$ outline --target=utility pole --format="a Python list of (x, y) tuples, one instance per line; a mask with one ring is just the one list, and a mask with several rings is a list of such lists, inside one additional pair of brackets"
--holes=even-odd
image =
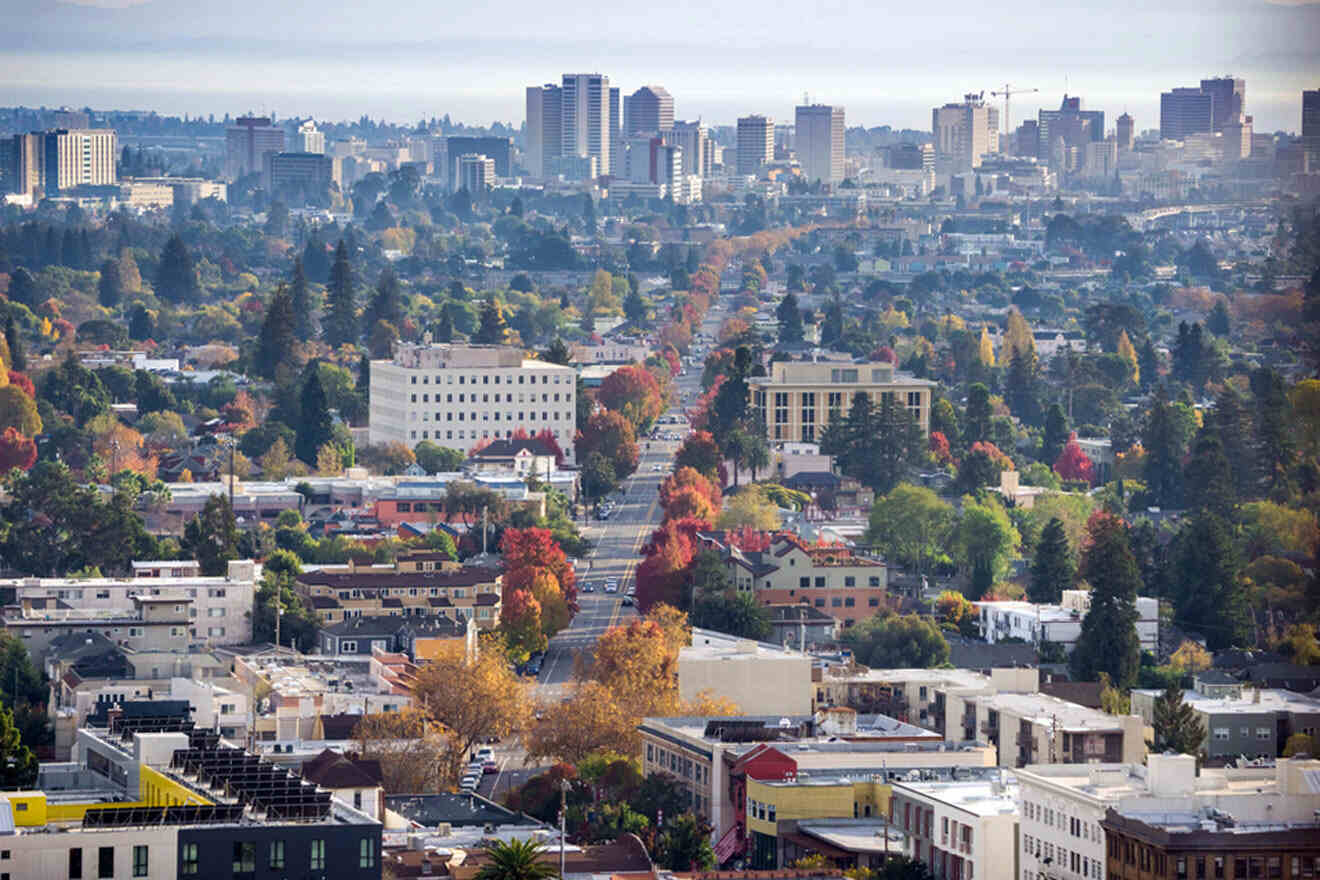
[(229, 439), (229, 485), (228, 490), (231, 516), (234, 516), (234, 504), (235, 456), (236, 439), (231, 435)]
[(560, 779), (561, 797), (559, 856), (560, 866), (559, 875), (562, 880), (565, 876), (566, 852), (566, 796), (571, 784), (565, 779)]

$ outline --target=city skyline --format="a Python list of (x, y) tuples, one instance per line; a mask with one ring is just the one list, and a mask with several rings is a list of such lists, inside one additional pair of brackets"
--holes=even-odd
[[(302, 3), (285, 4), (256, 26), (267, 10), (240, 3), (231, 16), (217, 16), (193, 3), (171, 3), (169, 22), (160, 21), (161, 0), (119, 9), (63, 4), (36, 10), (0, 9), (1, 43), (15, 62), (0, 79), (14, 104), (153, 110), (173, 114), (276, 113), (338, 120), (368, 116), (402, 122), (446, 114), (473, 124), (522, 123), (525, 85), (568, 70), (600, 71), (627, 95), (646, 83), (662, 82), (674, 97), (676, 117), (725, 126), (752, 112), (788, 119), (802, 99), (847, 106), (849, 125), (926, 129), (931, 107), (1009, 82), (1041, 91), (1013, 102), (1016, 120), (1056, 106), (1063, 93), (1082, 95), (1089, 107), (1133, 115), (1138, 131), (1157, 128), (1161, 91), (1228, 73), (1251, 81), (1250, 109), (1259, 131), (1300, 129), (1299, 91), (1320, 85), (1320, 69), (1310, 48), (1320, 31), (1320, 3), (1164, 4), (1155, 11), (1131, 4), (1102, 16), (1074, 13), (1042, 23), (1021, 4), (1011, 4), (989, 25), (910, 10), (887, 12), (885, 31), (867, 29), (873, 12), (830, 10), (793, 32), (736, 6), (702, 13), (715, 26), (741, 13), (745, 23), (729, 46), (711, 44), (719, 25), (689, 35), (662, 29), (644, 43), (629, 12), (608, 15), (596, 41), (585, 41), (531, 6), (512, 18), (529, 25), (508, 39), (493, 39), (461, 16), (420, 42), (406, 22), (425, 22), (426, 10), (405, 8), (386, 22), (349, 7), (327, 23), (309, 15), (294, 23)], [(874, 46), (869, 35), (895, 30), (905, 34), (903, 47)], [(968, 45), (931, 66), (932, 53)]]

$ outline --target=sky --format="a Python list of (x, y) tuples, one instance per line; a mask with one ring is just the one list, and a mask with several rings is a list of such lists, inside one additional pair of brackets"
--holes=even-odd
[(258, 112), (336, 120), (368, 116), (400, 123), (442, 115), (474, 125), (523, 121), (525, 86), (557, 80), (565, 72), (603, 72), (627, 94), (644, 83), (663, 84), (674, 97), (677, 117), (725, 125), (750, 112), (788, 120), (803, 99), (846, 106), (848, 125), (930, 128), (930, 108), (974, 91), (1037, 88), (1012, 100), (1012, 126), (1041, 107), (1056, 108), (1064, 92), (1082, 96), (1085, 108), (1106, 110), (1108, 126), (1125, 110), (1134, 116), (1138, 130), (1158, 127), (1159, 92), (1228, 73), (1247, 79), (1247, 108), (1259, 131), (1300, 129), (1301, 90), (1320, 88), (1320, 0), (975, 0), (946, 0), (938, 4), (821, 0), (811, 4), (764, 0), (671, 0), (666, 4), (620, 3), (616, 0), (504, 0), (496, 4), (396, 0), (386, 3), (274, 0), (0, 0), (0, 103), (146, 110), (189, 115)]

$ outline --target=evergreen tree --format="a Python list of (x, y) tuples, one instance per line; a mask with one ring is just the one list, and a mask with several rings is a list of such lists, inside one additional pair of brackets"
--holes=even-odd
[[(289, 286), (293, 309), (296, 339), (310, 343), (315, 334), (315, 319), (309, 286), (302, 257), (295, 257)], [(325, 250), (322, 246), (322, 257)]]
[(1196, 322), (1189, 327), (1185, 321), (1179, 324), (1178, 333), (1172, 352), (1172, 374), (1175, 379), (1185, 382), (1198, 389), (1205, 383), (1208, 364), (1207, 349), (1200, 323)]
[(1234, 494), (1239, 500), (1250, 498), (1256, 494), (1259, 477), (1258, 465), (1259, 457), (1255, 447), (1256, 431), (1251, 412), (1242, 396), (1233, 386), (1229, 385), (1217, 396), (1215, 406), (1206, 420), (1207, 426), (1213, 430), (1221, 445), (1231, 470)]
[(39, 768), (39, 762), (30, 748), (23, 743), (20, 731), (15, 722), (14, 714), (9, 708), (0, 704), (0, 787), (11, 791), (29, 789), (35, 785)]
[(1226, 338), (1230, 333), (1230, 318), (1224, 299), (1218, 299), (1206, 321), (1206, 328), (1217, 337)]
[(401, 326), (404, 315), (404, 311), (400, 284), (394, 273), (387, 267), (382, 272), (377, 284), (373, 298), (367, 308), (364, 323), (366, 327), (374, 327), (377, 321), (384, 321), (396, 328)]
[(1042, 439), (1041, 460), (1052, 467), (1054, 462), (1058, 459), (1069, 439), (1070, 433), (1065, 413), (1061, 405), (1055, 402), (1046, 413)]
[(987, 386), (979, 382), (971, 385), (968, 391), (968, 399), (964, 422), (964, 445), (970, 447), (973, 443), (991, 441), (991, 423), (992, 410), (990, 402), (990, 393)]
[(254, 363), (260, 376), (273, 380), (279, 379), (280, 366), (292, 360), (297, 339), (295, 331), (296, 321), (291, 294), (287, 286), (281, 284), (272, 296), (267, 308), (258, 337)]
[(1257, 456), (1259, 472), (1263, 477), (1265, 489), (1273, 494), (1287, 485), (1296, 457), (1296, 443), (1292, 427), (1293, 409), (1284, 378), (1271, 368), (1261, 368), (1251, 374), (1251, 387), (1256, 399)]
[(584, 227), (589, 235), (594, 235), (597, 231), (597, 213), (594, 201), (590, 193), (583, 194), (583, 215)]
[(1028, 600), (1038, 603), (1059, 604), (1063, 590), (1071, 588), (1075, 577), (1075, 565), (1063, 522), (1057, 517), (1053, 517), (1045, 526), (1036, 547), (1028, 593)]
[(1078, 574), (1091, 585), (1090, 607), (1082, 622), (1081, 632), (1071, 658), (1072, 668), (1078, 680), (1093, 681), (1104, 671), (1120, 689), (1129, 689), (1136, 684), (1140, 662), (1140, 644), (1135, 625), (1138, 618), (1135, 603), (1140, 585), (1140, 573), (1130, 547), (1126, 525), (1116, 517), (1096, 513), (1088, 524), (1089, 544), (1083, 556)]
[(136, 303), (130, 309), (128, 315), (128, 329), (130, 340), (147, 340), (155, 337), (155, 323), (150, 311), (141, 303)]
[(844, 330), (844, 316), (842, 302), (837, 294), (830, 299), (826, 307), (824, 319), (821, 326), (820, 339), (822, 346), (829, 346), (842, 341)]
[(162, 299), (176, 304), (193, 303), (200, 297), (200, 285), (196, 268), (191, 255), (179, 234), (174, 234), (168, 240), (160, 258), (155, 285), (155, 294)]
[(804, 338), (804, 327), (801, 313), (796, 295), (789, 291), (784, 297), (776, 308), (776, 316), (779, 324), (778, 337), (780, 345), (788, 345), (802, 342)]
[(24, 305), (33, 310), (40, 304), (38, 300), (44, 299), (40, 286), (31, 272), (26, 268), (20, 267), (11, 275), (7, 292), (7, 297), (10, 301)]
[(647, 309), (646, 304), (639, 291), (630, 287), (630, 291), (625, 297), (623, 303), (624, 314), (628, 322), (636, 326), (641, 326), (646, 318)]
[[(356, 309), (354, 273), (345, 241), (341, 239), (336, 248), (327, 291), (327, 311), (322, 328), (325, 342), (333, 348), (346, 344), (356, 344), (359, 335)], [(314, 455), (310, 462), (315, 461)]]
[(354, 390), (365, 398), (369, 395), (371, 372), (371, 361), (369, 356), (365, 354), (359, 358), (359, 367)]
[(1159, 357), (1153, 341), (1147, 337), (1138, 355), (1139, 384), (1144, 391), (1158, 383), (1159, 375)]
[(314, 361), (309, 365), (300, 397), (300, 417), (295, 442), (295, 453), (299, 459), (312, 466), (316, 465), (318, 452), (323, 445), (333, 442), (333, 421), (329, 411), (327, 399), (320, 377), (319, 363)]
[(508, 329), (500, 306), (492, 295), (483, 305), (480, 314), (480, 320), (478, 328), (473, 337), (473, 342), (480, 344), (502, 344), (506, 342), (508, 334)]
[(1157, 392), (1152, 402), (1142, 440), (1146, 455), (1143, 471), (1148, 491), (1156, 505), (1166, 508), (1176, 508), (1182, 501), (1182, 472), (1183, 440), (1171, 405), (1162, 390)]
[(567, 365), (570, 361), (571, 355), (569, 350), (562, 338), (557, 336), (542, 354), (542, 359), (550, 363), (562, 365)]
[(227, 574), (227, 562), (238, 558), (238, 530), (235, 516), (227, 496), (222, 494), (213, 494), (208, 499), (201, 513), (194, 517), (185, 527), (182, 546), (200, 565), (203, 576), (219, 576)]
[(1208, 510), (1222, 516), (1230, 515), (1235, 503), (1235, 495), (1232, 470), (1220, 439), (1212, 429), (1208, 427), (1202, 429), (1198, 434), (1185, 468), (1185, 496), (1190, 507)]
[(849, 412), (843, 419), (830, 422), (820, 437), (821, 451), (835, 456), (840, 470), (880, 493), (887, 493), (900, 482), (908, 466), (924, 452), (924, 437), (907, 409), (892, 397), (886, 395), (877, 408), (868, 394), (859, 393), (854, 396)]
[(7, 315), (5, 322), (4, 335), (10, 355), (10, 367), (16, 371), (24, 372), (27, 368), (26, 356), (21, 338), (13, 319), (12, 315)]
[(1172, 679), (1163, 694), (1155, 699), (1153, 706), (1153, 725), (1155, 737), (1154, 746), (1158, 751), (1171, 750), (1182, 754), (1199, 755), (1206, 738), (1206, 729), (1192, 706), (1184, 701), (1181, 683)]
[(314, 233), (308, 240), (302, 254), (301, 264), (308, 280), (314, 283), (321, 284), (328, 283), (331, 267), (331, 260), (327, 253), (325, 243)]
[(1225, 520), (1212, 511), (1202, 510), (1178, 534), (1171, 557), (1172, 564), (1169, 569), (1170, 587), (1173, 593), (1176, 619), (1179, 626), (1203, 634), (1211, 651), (1248, 644), (1251, 632), (1251, 618), (1233, 534)]
[(1005, 380), (1005, 393), (1006, 401), (1012, 414), (1025, 424), (1035, 426), (1039, 425), (1041, 420), (1041, 411), (1038, 393), (1038, 376), (1036, 354), (1032, 351), (1020, 351), (1015, 349), (1011, 355)]
[(454, 335), (454, 327), (448, 303), (442, 310), (433, 334), (434, 340), (441, 343), (449, 343), (453, 341)]
[(120, 271), (119, 260), (110, 257), (102, 264), (98, 286), (98, 300), (101, 305), (109, 309), (116, 309), (120, 304), (123, 297), (123, 283)]

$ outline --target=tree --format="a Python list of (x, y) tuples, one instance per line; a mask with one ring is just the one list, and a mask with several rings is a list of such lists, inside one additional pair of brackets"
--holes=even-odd
[(728, 590), (705, 590), (694, 603), (691, 618), (693, 626), (718, 631), (741, 638), (763, 640), (771, 636), (773, 629), (768, 609), (757, 603), (752, 595)]
[(98, 302), (103, 306), (109, 309), (116, 309), (122, 301), (124, 293), (119, 261), (113, 257), (105, 260), (100, 269), (100, 277), (98, 281)]
[(674, 468), (690, 467), (710, 480), (717, 480), (722, 458), (718, 445), (710, 433), (705, 431), (695, 431), (687, 435), (676, 454), (674, 460)]
[(1031, 571), (1031, 579), (1027, 594), (1031, 602), (1056, 604), (1060, 602), (1062, 590), (1071, 588), (1075, 575), (1075, 567), (1067, 535), (1062, 520), (1053, 516), (1046, 525), (1036, 546), (1036, 552)]
[(641, 365), (627, 365), (617, 369), (602, 381), (596, 395), (597, 401), (609, 410), (620, 412), (633, 426), (637, 434), (644, 434), (662, 413), (664, 406), (663, 395), (655, 375)]
[(571, 362), (571, 352), (561, 337), (556, 336), (544, 352), (542, 353), (541, 358), (547, 362), (566, 366)]
[(909, 466), (926, 454), (926, 439), (908, 411), (891, 396), (885, 396), (877, 408), (867, 393), (854, 394), (847, 416), (842, 419), (830, 421), (820, 439), (821, 451), (835, 456), (840, 470), (879, 492), (887, 492), (897, 485)]
[(887, 494), (877, 498), (871, 510), (865, 540), (878, 548), (887, 560), (900, 563), (920, 574), (928, 574), (943, 554), (955, 521), (953, 508), (932, 490), (901, 482)]
[(334, 442), (333, 420), (330, 414), (324, 388), (321, 381), (318, 363), (314, 361), (309, 367), (300, 396), (300, 417), (296, 436), (295, 449), (298, 458), (310, 465), (315, 465), (318, 452), (323, 445)]
[(625, 297), (623, 303), (624, 314), (629, 323), (641, 327), (646, 318), (647, 312), (646, 303), (637, 289), (631, 289)]
[(1178, 423), (1177, 414), (1161, 390), (1156, 395), (1151, 405), (1142, 439), (1142, 446), (1146, 453), (1143, 470), (1146, 485), (1154, 503), (1162, 507), (1175, 508), (1182, 502), (1182, 462), (1186, 441)]
[(1221, 441), (1212, 429), (1203, 428), (1198, 434), (1184, 471), (1185, 493), (1190, 507), (1209, 510), (1223, 516), (1230, 516), (1236, 500), (1232, 469)]
[(377, 761), (381, 769), (383, 789), (389, 794), (436, 792), (454, 783), (444, 776), (445, 739), (442, 730), (422, 712), (410, 706), (398, 711), (363, 715), (354, 727), (352, 734), (363, 759)]
[(1068, 429), (1066, 416), (1061, 406), (1057, 403), (1052, 405), (1046, 415), (1042, 441), (1041, 460), (1048, 463), (1055, 463), (1062, 453), (1071, 435)]
[(968, 389), (968, 401), (966, 410), (963, 439), (967, 447), (978, 441), (989, 441), (991, 437), (990, 421), (992, 413), (989, 390), (983, 383), (975, 383)]
[(1093, 680), (1104, 671), (1120, 689), (1129, 689), (1136, 684), (1140, 661), (1140, 645), (1135, 626), (1138, 616), (1135, 603), (1141, 581), (1137, 563), (1130, 547), (1127, 527), (1121, 520), (1107, 513), (1096, 512), (1088, 523), (1087, 543), (1077, 574), (1091, 586), (1090, 607), (1082, 622), (1081, 632), (1071, 659), (1073, 670), (1079, 680)]
[(1205, 741), (1207, 731), (1193, 707), (1184, 701), (1181, 683), (1171, 681), (1163, 694), (1156, 698), (1153, 705), (1153, 725), (1155, 736), (1155, 746), (1157, 750), (1172, 750), (1179, 753), (1196, 755), (1200, 752)]
[(374, 327), (379, 320), (398, 328), (403, 323), (404, 311), (401, 289), (398, 279), (391, 269), (386, 268), (381, 273), (372, 298), (364, 314), (363, 324), (367, 327)]
[(14, 384), (7, 384), (0, 388), (0, 429), (13, 430), (28, 437), (42, 433), (43, 423), (35, 402), (22, 388)]
[(4, 338), (6, 342), (6, 346), (10, 353), (9, 365), (12, 370), (23, 372), (27, 369), (26, 358), (17, 327), (14, 322), (12, 315), (8, 315), (5, 320), (4, 331)]
[(414, 448), (415, 462), (429, 474), (458, 471), (466, 457), (461, 450), (445, 447), (428, 440), (422, 440)]
[(497, 839), (488, 841), (482, 846), (486, 861), (477, 872), (475, 880), (547, 880), (557, 876), (558, 872), (545, 846), (535, 839), (521, 840), (515, 838), (505, 842)]
[(201, 513), (195, 516), (186, 526), (181, 544), (199, 563), (203, 576), (217, 576), (227, 574), (227, 562), (238, 558), (238, 531), (234, 514), (227, 496), (216, 494), (209, 497)]
[(618, 482), (612, 461), (598, 451), (592, 451), (588, 456), (582, 467), (581, 478), (582, 491), (587, 498), (592, 500), (601, 499), (614, 489)]
[(931, 668), (948, 662), (949, 645), (932, 618), (913, 614), (901, 616), (889, 614), (877, 614), (844, 631), (840, 641), (852, 648), (854, 656), (858, 662), (876, 668)]
[(790, 345), (802, 342), (805, 334), (801, 312), (796, 295), (789, 291), (780, 302), (776, 309), (776, 317), (779, 325), (778, 338), (780, 345)]
[(724, 508), (719, 516), (717, 524), (722, 529), (748, 528), (761, 531), (772, 531), (778, 529), (781, 523), (777, 508), (759, 487), (753, 486), (745, 488), (725, 501)]
[(1259, 472), (1263, 475), (1266, 490), (1274, 492), (1285, 486), (1289, 479), (1289, 474), (1296, 457), (1296, 446), (1292, 407), (1285, 382), (1280, 374), (1269, 368), (1261, 368), (1251, 374), (1251, 386), (1257, 402), (1256, 424)]
[(19, 729), (15, 723), (14, 713), (7, 706), (0, 706), (0, 785), (9, 790), (19, 790), (30, 789), (35, 785), (39, 769), (38, 760), (30, 748), (23, 742)]
[(35, 462), (37, 457), (37, 449), (34, 441), (12, 427), (6, 427), (0, 437), (0, 473), (5, 473), (14, 468), (29, 470)]
[(162, 299), (176, 304), (193, 303), (200, 297), (200, 281), (192, 257), (179, 234), (174, 234), (168, 240), (162, 253), (155, 282), (155, 294)]
[(1209, 652), (1190, 639), (1185, 639), (1170, 657), (1169, 665), (1189, 676), (1208, 669), (1212, 667), (1212, 658)]
[(311, 297), (302, 257), (297, 255), (294, 260), (289, 287), (294, 318), (294, 330), (297, 339), (310, 342), (315, 332), (315, 319)]
[(513, 590), (507, 602), (503, 603), (500, 621), (500, 631), (504, 638), (505, 645), (511, 659), (524, 662), (532, 652), (545, 650), (549, 642), (543, 629), (541, 605), (530, 590)]
[(1229, 524), (1213, 511), (1201, 510), (1178, 534), (1171, 552), (1170, 579), (1177, 623), (1181, 628), (1203, 632), (1208, 647), (1214, 651), (1249, 644), (1251, 629), (1251, 616), (1241, 578), (1238, 553)]
[(492, 295), (482, 304), (478, 329), (472, 338), (473, 342), (478, 344), (499, 345), (504, 344), (508, 336), (508, 329), (501, 306)]
[(1011, 459), (990, 442), (978, 441), (973, 444), (959, 465), (956, 479), (954, 485), (955, 490), (964, 493), (972, 493), (987, 487), (997, 487), (1001, 482), (1001, 476), (1004, 471), (1013, 469), (1014, 465)]
[(493, 641), (485, 640), (475, 658), (469, 656), (461, 645), (445, 646), (430, 662), (419, 669), (413, 690), (414, 704), (442, 727), (447, 740), (443, 763), (446, 778), (456, 780), (474, 746), (489, 736), (507, 737), (524, 727), (530, 716), (530, 710), (524, 686), (515, 675), (504, 652)]
[(1133, 383), (1139, 384), (1141, 373), (1138, 355), (1127, 333), (1126, 329), (1122, 329), (1117, 343), (1116, 353), (1129, 364)]
[(578, 461), (585, 461), (589, 459), (592, 452), (599, 452), (611, 461), (616, 479), (624, 479), (636, 470), (639, 459), (639, 453), (632, 424), (620, 413), (608, 410), (601, 410), (592, 414), (585, 424), (580, 427), (576, 445)]
[(1003, 577), (1021, 539), (1003, 507), (993, 497), (983, 502), (964, 499), (963, 512), (953, 533), (953, 558), (964, 572), (974, 574), (979, 570), (982, 574), (980, 580), (974, 577), (967, 595), (974, 600), (979, 599), (988, 587)]
[(281, 284), (272, 296), (264, 317), (259, 333), (255, 358), (258, 373), (265, 378), (274, 380), (279, 378), (280, 367), (288, 363), (293, 357), (297, 341), (296, 330), (296, 320), (292, 295), (287, 287)]
[(1096, 477), (1093, 463), (1080, 447), (1075, 430), (1070, 435), (1063, 451), (1054, 463), (1053, 470), (1064, 480), (1085, 482), (1089, 486), (1094, 483)]
[(709, 869), (715, 865), (715, 856), (711, 842), (712, 827), (689, 810), (675, 815), (666, 815), (657, 844), (655, 858), (657, 863), (673, 871), (700, 871)]
[(359, 334), (355, 290), (356, 284), (347, 246), (341, 238), (336, 248), (327, 290), (327, 312), (322, 324), (323, 338), (333, 349), (346, 344), (356, 344)]

